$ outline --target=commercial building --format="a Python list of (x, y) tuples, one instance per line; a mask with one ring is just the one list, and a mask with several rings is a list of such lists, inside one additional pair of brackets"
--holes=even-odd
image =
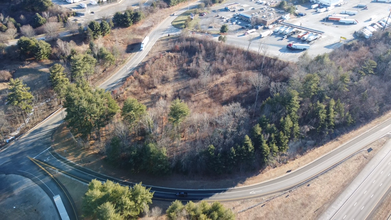
[(242, 13), (238, 15), (239, 18), (245, 21), (250, 22), (251, 22), (252, 16), (251, 15), (247, 15), (247, 14)]

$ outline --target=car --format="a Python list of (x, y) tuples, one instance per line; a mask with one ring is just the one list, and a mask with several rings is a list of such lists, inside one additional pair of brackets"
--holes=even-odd
[(176, 193), (176, 196), (179, 197), (187, 197), (187, 192), (180, 192)]
[(252, 10), (255, 10), (255, 8), (253, 7), (249, 8)]
[(89, 12), (92, 14), (94, 14), (94, 11)]
[(244, 8), (241, 8), (237, 11), (244, 11)]
[(172, 13), (171, 16), (175, 16), (175, 13)]
[(299, 16), (306, 16), (306, 13), (300, 12), (296, 14)]

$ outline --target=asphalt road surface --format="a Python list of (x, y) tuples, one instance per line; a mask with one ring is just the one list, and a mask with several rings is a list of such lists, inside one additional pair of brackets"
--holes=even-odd
[(339, 220), (348, 219), (350, 220), (367, 219), (376, 206), (386, 194), (391, 185), (391, 140), (389, 140), (378, 154), (371, 160), (363, 170), (325, 213), (320, 219), (332, 219)]
[[(60, 194), (71, 219), (77, 219), (71, 199), (67, 199), (69, 196), (64, 188), (37, 166), (47, 167), (52, 166), (57, 170), (66, 172), (75, 179), (88, 181), (94, 178), (104, 180), (109, 178), (96, 174), (91, 174), (84, 170), (75, 169), (75, 166), (70, 166), (50, 155), (50, 137), (54, 130), (61, 124), (65, 113), (61, 112), (40, 124), (30, 132), (11, 144), (7, 149), (0, 153), (0, 173), (14, 173), (28, 177), (41, 186), (42, 189), (49, 195)], [(190, 200), (198, 200), (203, 199), (224, 201), (225, 200), (238, 200), (246, 198), (256, 197), (280, 191), (287, 190), (311, 180), (315, 176), (321, 174), (356, 152), (387, 134), (391, 129), (391, 119), (390, 119), (360, 135), (331, 152), (303, 167), (278, 178), (250, 186), (224, 189), (178, 189), (159, 187), (155, 186), (151, 189), (155, 192), (155, 198), (160, 199), (176, 199), (175, 192), (184, 191), (188, 192), (188, 197), (181, 199)], [(167, 18), (157, 27), (156, 27), (150, 35), (150, 41), (145, 50), (139, 52), (115, 75), (102, 84), (101, 87), (108, 90), (116, 87), (142, 60), (147, 54), (159, 37), (176, 32), (170, 25), (175, 16)], [(32, 161), (27, 157), (36, 158)], [(184, 9), (175, 14), (180, 14)]]

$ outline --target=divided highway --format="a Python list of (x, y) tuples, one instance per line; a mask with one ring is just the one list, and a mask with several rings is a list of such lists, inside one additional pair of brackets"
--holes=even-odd
[(340, 220), (347, 219), (351, 220), (358, 219), (367, 219), (370, 214), (385, 195), (391, 186), (391, 140), (388, 140), (384, 147), (382, 149), (367, 165), (349, 186), (328, 209), (321, 218), (325, 220), (327, 219)]

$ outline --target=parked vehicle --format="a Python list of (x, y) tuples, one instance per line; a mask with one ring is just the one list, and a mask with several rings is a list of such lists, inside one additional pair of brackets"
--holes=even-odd
[(291, 33), (295, 30), (295, 28), (291, 28), (287, 31), (286, 32), (285, 34), (289, 35)]
[(273, 30), (274, 33), (278, 33), (284, 26), (280, 26), (278, 27)]
[(300, 16), (306, 16), (306, 13), (300, 12), (298, 12), (297, 15)]
[(313, 35), (315, 34), (312, 33), (308, 33), (310, 34), (304, 35), (305, 36), (301, 37), (301, 40), (305, 41), (306, 40)]
[(344, 11), (340, 12), (343, 14), (347, 14), (351, 16), (358, 14), (358, 11)]
[(329, 6), (331, 7), (327, 7), (327, 11), (330, 11), (334, 9), (334, 6)]
[(307, 42), (311, 42), (319, 38), (321, 36), (318, 34), (313, 34), (312, 36), (308, 37), (307, 41), (306, 39)]
[(286, 29), (281, 33), (285, 35), (286, 34), (291, 33), (289, 32), (294, 31), (292, 30), (295, 29), (290, 27)]
[(368, 6), (365, 4), (359, 4), (355, 6), (358, 8), (366, 8)]
[(319, 8), (316, 10), (318, 13), (322, 13), (326, 11), (328, 9), (324, 8)]
[(289, 28), (289, 27), (284, 26), (284, 27), (279, 30), (278, 33), (283, 33), (285, 30)]
[(87, 4), (83, 3), (82, 3), (78, 5), (82, 8), (87, 8)]
[(302, 50), (306, 50), (310, 48), (310, 45), (306, 44), (295, 44), (291, 43), (287, 45), (288, 50), (289, 49)]
[(299, 39), (300, 39), (306, 35), (307, 35), (311, 32), (306, 32), (302, 34), (297, 36)]
[(339, 21), (340, 23), (349, 24), (356, 24), (359, 22), (357, 20), (353, 19), (340, 19)]
[(374, 2), (378, 2), (389, 3), (391, 2), (390, 0), (374, 0)]
[(272, 34), (272, 31), (271, 30), (267, 30), (263, 32), (260, 34), (260, 37), (263, 38)]
[(375, 32), (376, 30), (374, 27), (370, 26), (366, 26), (365, 28), (369, 30), (371, 32)]
[(311, 9), (314, 9), (319, 7), (319, 4), (313, 4), (312, 6), (311, 4)]

